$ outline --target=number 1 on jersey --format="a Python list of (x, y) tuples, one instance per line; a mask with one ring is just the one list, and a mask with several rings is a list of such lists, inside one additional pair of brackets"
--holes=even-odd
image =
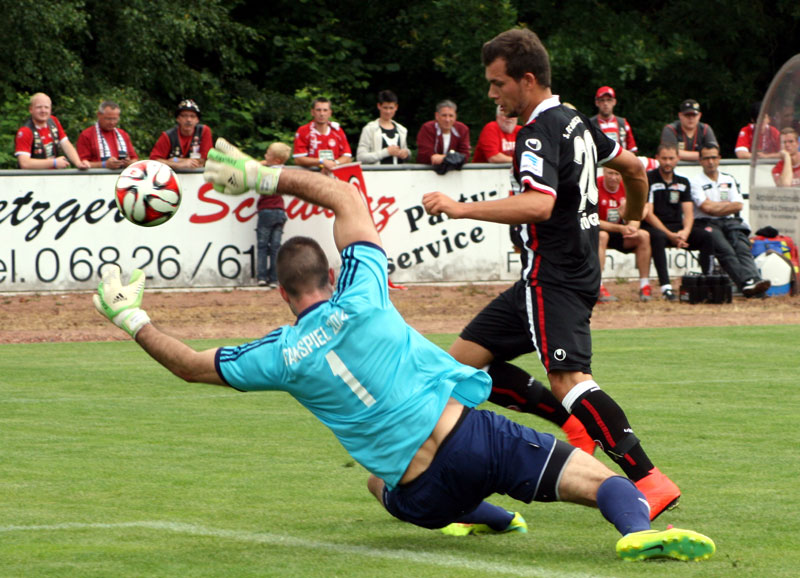
[(368, 407), (372, 406), (376, 401), (351, 372), (344, 363), (332, 349), (326, 354), (325, 358), (329, 365), (334, 375), (340, 377), (363, 403)]

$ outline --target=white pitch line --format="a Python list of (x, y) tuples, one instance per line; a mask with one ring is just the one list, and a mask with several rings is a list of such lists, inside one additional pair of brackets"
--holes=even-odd
[(176, 522), (156, 521), (135, 521), (118, 523), (65, 523), (48, 525), (0, 526), (0, 533), (55, 531), (67, 530), (144, 528), (198, 536), (219, 538), (241, 542), (308, 549), (324, 549), (336, 554), (344, 554), (389, 560), (397, 560), (406, 563), (411, 562), (449, 568), (458, 568), (483, 572), (494, 575), (504, 574), (528, 578), (603, 578), (597, 574), (564, 572), (549, 568), (522, 567), (492, 562), (477, 561), (445, 554), (404, 550), (394, 550), (308, 540), (290, 536), (222, 529)]
[(6, 403), (11, 404), (16, 403), (20, 404), (35, 403), (62, 403), (77, 402), (81, 403), (90, 402), (113, 402), (117, 403), (121, 401), (149, 401), (176, 400), (187, 400), (217, 398), (226, 398), (233, 399), (246, 397), (235, 394), (237, 393), (232, 391), (227, 393), (205, 394), (200, 394), (172, 395), (160, 397), (130, 396), (83, 396), (52, 398), (8, 398), (0, 399), (0, 404)]

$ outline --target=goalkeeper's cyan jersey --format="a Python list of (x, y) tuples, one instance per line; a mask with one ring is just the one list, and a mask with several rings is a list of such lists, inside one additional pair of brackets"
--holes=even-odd
[(221, 347), (216, 356), (217, 371), (227, 384), (242, 391), (265, 390), (286, 390), (330, 428), (351, 456), (392, 488), (398, 483), (414, 455), (433, 430), (450, 396), (471, 407), (484, 402), (490, 393), (491, 381), (486, 373), (461, 364), (410, 327), (395, 309), (388, 297), (387, 258), (382, 249), (369, 243), (355, 243), (344, 249), (337, 288), (332, 298), (303, 311), (294, 326), (284, 326), (256, 341), (236, 347)]

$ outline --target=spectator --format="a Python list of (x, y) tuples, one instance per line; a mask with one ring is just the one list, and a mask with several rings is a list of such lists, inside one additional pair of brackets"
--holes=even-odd
[[(599, 257), (601, 272), (604, 267), (606, 251), (609, 248), (625, 253), (634, 252), (640, 277), (639, 299), (644, 302), (652, 299), (649, 278), (651, 256), (650, 235), (646, 230), (640, 228), (640, 221), (625, 220), (625, 189), (621, 173), (605, 166), (602, 176), (598, 178), (599, 249)], [(598, 301), (603, 302), (616, 301), (618, 298), (611, 296), (601, 281)]]
[(22, 127), (17, 131), (15, 139), (15, 155), (21, 169), (59, 169), (68, 168), (71, 162), (77, 169), (89, 169), (89, 163), (81, 160), (75, 148), (70, 141), (58, 119), (51, 114), (52, 104), (50, 97), (43, 93), (36, 93), (31, 97), (29, 107), (30, 117)]
[(508, 117), (504, 115), (499, 105), (496, 110), (496, 119), (485, 125), (480, 134), (476, 147), (473, 159), (473, 163), (512, 163), (515, 148), (516, 136), (521, 128), (517, 123), (517, 117)]
[(394, 165), (401, 164), (407, 160), (410, 154), (407, 144), (407, 128), (393, 120), (398, 108), (398, 98), (390, 89), (379, 92), (377, 106), (379, 113), (379, 118), (366, 124), (361, 133), (357, 150), (357, 160), (365, 164), (377, 164)]
[(732, 175), (719, 171), (720, 154), (718, 145), (710, 145), (703, 146), (700, 152), (700, 160), (703, 170), (703, 174), (696, 175), (691, 181), (692, 198), (695, 206), (695, 224), (709, 230), (713, 239), (713, 251), (722, 268), (742, 292), (745, 297), (752, 297), (765, 293), (771, 285), (769, 280), (761, 279), (751, 251), (751, 244), (748, 237), (751, 228), (738, 216), (743, 207), (743, 200), (738, 183)]
[(463, 154), (466, 160), (470, 155), (470, 140), (469, 129), (464, 123), (457, 121), (457, 107), (455, 103), (449, 100), (443, 100), (436, 105), (435, 120), (424, 122), (417, 135), (417, 162), (421, 164), (440, 165), (449, 151), (453, 151)]
[(305, 125), (299, 127), (295, 135), (293, 158), (298, 166), (309, 168), (318, 166), (324, 174), (330, 175), (335, 166), (352, 161), (352, 153), (346, 135), (338, 123), (330, 121), (332, 110), (330, 100), (321, 96), (313, 101), (311, 109), (312, 121)]
[(690, 161), (699, 161), (699, 151), (704, 145), (718, 142), (713, 130), (708, 124), (700, 122), (702, 116), (699, 103), (692, 99), (687, 99), (680, 104), (678, 115), (680, 119), (665, 126), (662, 131), (661, 142), (665, 144), (671, 144), (677, 147), (679, 160)]
[[(278, 287), (276, 264), (277, 255), (281, 244), (283, 229), (287, 219), (283, 197), (277, 194), (272, 195), (259, 195), (257, 205), (258, 216), (256, 232), (257, 240), (257, 280), (258, 286), (274, 289)], [(262, 165), (279, 168), (284, 166), (291, 154), (290, 146), (280, 142), (275, 142), (270, 145), (265, 153)]]
[(112, 101), (105, 101), (100, 104), (97, 113), (97, 121), (94, 125), (87, 128), (80, 134), (77, 144), (77, 150), (80, 158), (88, 162), (92, 168), (122, 169), (139, 159), (127, 132), (117, 127), (120, 117), (120, 108), (118, 104)]
[[(775, 158), (780, 157), (780, 133), (777, 128), (771, 125), (769, 115), (765, 113), (764, 118), (764, 122), (759, 135), (759, 142), (756, 150), (758, 158)], [(736, 158), (743, 159), (751, 158), (752, 152), (752, 144), (755, 128), (755, 124), (758, 118), (761, 106), (761, 101), (752, 104), (750, 111), (750, 123), (742, 128), (739, 132), (735, 147)]]
[(628, 122), (625, 118), (614, 115), (613, 110), (617, 103), (614, 89), (608, 86), (603, 86), (596, 91), (595, 102), (599, 113), (590, 119), (591, 122), (611, 139), (617, 142), (624, 148), (634, 153), (638, 152), (638, 148), (634, 139), (632, 130)]
[(647, 172), (649, 187), (649, 194), (643, 226), (650, 234), (653, 263), (658, 275), (662, 297), (669, 301), (677, 301), (677, 295), (673, 292), (669, 277), (665, 250), (668, 244), (678, 248), (699, 249), (701, 270), (705, 274), (710, 274), (713, 258), (713, 244), (710, 232), (694, 224), (693, 202), (690, 183), (688, 179), (674, 173), (674, 168), (678, 162), (678, 151), (676, 145), (662, 143), (658, 148), (656, 158), (660, 164), (658, 168)]
[(793, 186), (800, 186), (800, 156), (797, 130), (791, 127), (786, 127), (780, 131), (780, 138), (782, 147), (780, 152), (781, 158), (773, 168), (772, 173), (776, 186), (782, 187)]
[(198, 105), (191, 98), (180, 101), (176, 111), (176, 126), (162, 133), (149, 155), (151, 159), (158, 160), (168, 165), (174, 169), (191, 169), (203, 167), (206, 161), (207, 155), (213, 144), (212, 133), (208, 126), (200, 123), (201, 113)]

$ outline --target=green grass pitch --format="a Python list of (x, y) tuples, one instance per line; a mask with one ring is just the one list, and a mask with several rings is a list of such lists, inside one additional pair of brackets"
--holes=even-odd
[[(681, 507), (662, 516), (656, 526), (690, 527), (714, 537), (719, 551), (710, 561), (699, 563), (661, 562), (625, 563), (614, 557), (615, 530), (594, 510), (569, 504), (522, 504), (498, 495), (491, 501), (522, 512), (531, 527), (527, 535), (453, 538), (396, 521), (366, 492), (366, 472), (349, 458), (330, 433), (284, 393), (238, 393), (229, 389), (181, 382), (152, 361), (133, 342), (0, 345), (0, 577), (225, 576), (459, 577), (510, 576), (561, 578), (610, 577), (797, 577), (800, 566), (800, 388), (798, 352), (800, 326), (599, 331), (594, 332), (595, 380), (622, 405), (652, 459), (682, 487)], [(536, 417), (514, 414), (518, 421), (549, 432), (554, 430)], [(534, 355), (516, 361), (541, 379), (543, 373)], [(446, 348), (454, 335), (431, 335), (432, 340)], [(223, 342), (193, 342), (198, 349), (216, 346)]]

